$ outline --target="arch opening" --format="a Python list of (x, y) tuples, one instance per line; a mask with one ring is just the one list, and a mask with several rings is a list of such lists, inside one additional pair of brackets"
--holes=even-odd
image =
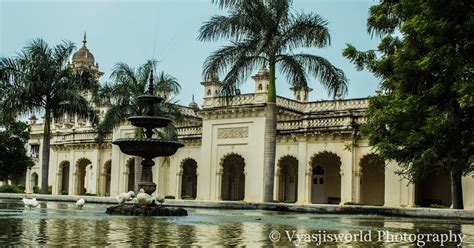
[(279, 179), (279, 185), (278, 200), (282, 202), (294, 203), (297, 199), (298, 181), (298, 160), (291, 156), (286, 156), (279, 161), (278, 167), (280, 168)]
[(109, 160), (104, 164), (105, 184), (105, 193), (104, 191), (105, 196), (110, 196), (111, 184), (111, 160)]
[(245, 175), (244, 170), (245, 164), (244, 159), (239, 155), (234, 154), (226, 156), (224, 160), (223, 159), (222, 168), (221, 198), (223, 200), (229, 200), (233, 201), (244, 200), (245, 194)]
[(361, 172), (360, 183), (360, 203), (368, 205), (384, 205), (385, 187), (385, 163), (383, 159), (378, 156), (374, 154), (370, 154), (363, 157), (360, 161)]
[(341, 176), (340, 172), (341, 168), (341, 160), (336, 154), (327, 152), (323, 152), (314, 156), (311, 161), (311, 176), (310, 180), (311, 184), (311, 202), (319, 204), (339, 204), (341, 200)]
[(181, 198), (184, 199), (195, 199), (197, 195), (197, 162), (192, 159), (188, 159), (183, 162), (182, 167), (181, 193)]
[(452, 203), (451, 200), (451, 185), (450, 174), (448, 173), (440, 174), (442, 173), (432, 173), (426, 177), (415, 184), (415, 205), (422, 207), (440, 207), (438, 206), (450, 207)]
[(69, 180), (70, 168), (70, 164), (69, 160), (64, 162), (60, 164), (61, 183), (61, 184), (59, 188), (59, 194), (66, 195), (70, 194), (69, 193)]
[(85, 159), (80, 159), (76, 164), (76, 194), (79, 195), (84, 195), (87, 193), (93, 193), (92, 191), (92, 187), (91, 183), (92, 179), (92, 165), (91, 160), (83, 158)]

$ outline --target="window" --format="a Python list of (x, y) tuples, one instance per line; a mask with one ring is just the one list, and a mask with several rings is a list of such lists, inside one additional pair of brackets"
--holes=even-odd
[(38, 158), (39, 156), (39, 145), (31, 145), (31, 149), (30, 152), (32, 157)]
[(207, 92), (207, 95), (210, 96), (211, 95), (211, 91), (210, 88)]

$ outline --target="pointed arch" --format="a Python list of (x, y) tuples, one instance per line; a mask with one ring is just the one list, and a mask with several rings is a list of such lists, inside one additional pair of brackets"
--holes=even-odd
[(246, 173), (245, 166), (245, 160), (243, 156), (239, 154), (235, 153), (229, 153), (222, 157), (220, 161), (219, 167), (220, 167), (218, 172), (221, 176), (221, 194), (220, 196), (222, 200), (244, 200), (245, 196), (245, 177)]
[(310, 182), (311, 194), (310, 198), (312, 203), (316, 203), (339, 204), (341, 199), (341, 168), (342, 164), (340, 156), (335, 153), (327, 151), (323, 151), (313, 155), (309, 161), (309, 166), (306, 174), (310, 177), (308, 182)]
[(101, 179), (103, 183), (103, 189), (102, 191), (104, 196), (110, 196), (111, 188), (111, 178), (112, 164), (112, 160), (110, 159), (103, 164), (103, 168), (102, 172)]
[(83, 195), (89, 192), (90, 193), (92, 192), (91, 185), (88, 185), (91, 180), (89, 180), (93, 169), (93, 166), (90, 158), (83, 157), (79, 159), (78, 159), (75, 164), (74, 176), (75, 184), (75, 194), (78, 195)]
[(179, 175), (181, 178), (180, 192), (179, 192), (181, 199), (195, 199), (197, 195), (197, 175), (198, 177), (197, 168), (197, 163), (195, 159), (188, 157), (181, 161), (179, 168)]
[(286, 155), (279, 158), (277, 162), (277, 170), (276, 174), (278, 179), (278, 200), (282, 202), (296, 202), (297, 198), (298, 184), (298, 159), (295, 157), (290, 155)]
[(365, 155), (360, 159), (359, 163), (360, 173), (359, 171), (360, 179), (360, 203), (370, 205), (384, 205), (385, 183), (385, 162), (378, 154), (370, 153)]
[(57, 186), (58, 190), (58, 194), (66, 195), (70, 194), (69, 185), (71, 168), (70, 163), (68, 160), (65, 160), (61, 161), (58, 167), (57, 176), (58, 174)]

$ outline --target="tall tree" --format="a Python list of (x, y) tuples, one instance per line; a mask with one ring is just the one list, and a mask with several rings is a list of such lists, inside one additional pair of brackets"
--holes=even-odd
[[(138, 100), (138, 96), (147, 94), (149, 78), (152, 70), (155, 71), (157, 62), (156, 60), (148, 60), (147, 62), (136, 69), (124, 63), (117, 63), (114, 67), (111, 76), (112, 82), (106, 84), (99, 89), (99, 99), (106, 101), (109, 108), (104, 117), (96, 128), (98, 142), (102, 142), (106, 135), (112, 132), (113, 129), (127, 120), (127, 117), (144, 114), (143, 109)], [(153, 78), (155, 83), (155, 94), (164, 97), (165, 101), (155, 105), (155, 113), (159, 115), (171, 117), (178, 120), (182, 118), (180, 107), (169, 99), (170, 95), (179, 93), (181, 87), (175, 78), (168, 74), (161, 72), (159, 75), (153, 74)], [(161, 138), (172, 139), (178, 138), (172, 124), (167, 127), (156, 132)], [(135, 161), (135, 189), (140, 180), (141, 170), (141, 166), (137, 158)], [(136, 136), (140, 137), (144, 136), (142, 128), (136, 128)]]
[(324, 48), (330, 45), (330, 36), (326, 20), (314, 13), (299, 13), (290, 11), (292, 0), (215, 0), (220, 8), (229, 10), (227, 16), (218, 15), (214, 16), (201, 27), (198, 39), (202, 41), (215, 41), (221, 39), (229, 39), (231, 44), (223, 47), (210, 55), (205, 61), (203, 73), (206, 79), (222, 73), (226, 75), (222, 82), (221, 93), (226, 96), (232, 96), (252, 71), (261, 66), (269, 65), (269, 84), (266, 111), (264, 171), (264, 201), (269, 202), (273, 200), (276, 141), (276, 94), (275, 73), (277, 68), (286, 76), (288, 83), (295, 87), (308, 87), (308, 74), (319, 79), (333, 97), (338, 94), (344, 95), (347, 91), (347, 81), (342, 70), (335, 67), (326, 59), (320, 56), (304, 53), (293, 53), (294, 49), (305, 48)]
[(27, 168), (33, 166), (34, 164), (31, 158), (27, 154), (25, 146), (28, 140), (29, 134), (29, 127), (27, 123), (14, 120), (10, 120), (3, 118), (3, 114), (0, 112), (0, 180), (7, 182), (9, 180), (18, 178), (25, 174)]
[(88, 118), (95, 121), (95, 114), (82, 94), (87, 91), (93, 91), (97, 88), (98, 84), (92, 75), (86, 71), (78, 69), (74, 70), (70, 69), (67, 62), (75, 47), (73, 43), (65, 41), (51, 48), (43, 39), (36, 39), (29, 42), (17, 56), (10, 58), (1, 58), (0, 63), (0, 86), (2, 111), (10, 116), (25, 115), (40, 112), (44, 114), (43, 121), (44, 125), (41, 170), (41, 193), (48, 194), (48, 180), (50, 149), (51, 123), (54, 118), (59, 118), (65, 114)]
[(366, 69), (372, 72), (381, 79), (381, 87), (385, 94), (370, 98), (367, 113), (368, 120), (363, 129), (370, 142), (384, 158), (397, 161), (402, 167), (399, 173), (414, 182), (419, 182), (432, 173), (451, 174), (452, 208), (463, 209), (461, 177), (474, 170), (473, 148), (474, 124), (473, 76), (474, 32), (474, 6), (471, 1), (434, 1), (420, 0), (404, 1), (396, 0), (388, 1), (384, 0), (371, 7), (367, 25), (369, 34), (380, 36), (381, 41), (377, 49), (363, 52), (350, 45), (342, 53), (353, 62), (359, 70)]

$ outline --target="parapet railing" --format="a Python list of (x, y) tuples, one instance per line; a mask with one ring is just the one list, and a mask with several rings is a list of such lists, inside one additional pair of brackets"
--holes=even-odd
[[(349, 99), (331, 100), (327, 100), (311, 102), (302, 102), (279, 96), (277, 96), (276, 102), (277, 106), (303, 113), (309, 113), (321, 111), (346, 110), (355, 109), (363, 109), (368, 107), (368, 98)], [(208, 108), (225, 107), (248, 105), (266, 103), (266, 94), (257, 93), (255, 94), (245, 94), (233, 96), (227, 100), (223, 97), (205, 98), (203, 106), (204, 109)]]

